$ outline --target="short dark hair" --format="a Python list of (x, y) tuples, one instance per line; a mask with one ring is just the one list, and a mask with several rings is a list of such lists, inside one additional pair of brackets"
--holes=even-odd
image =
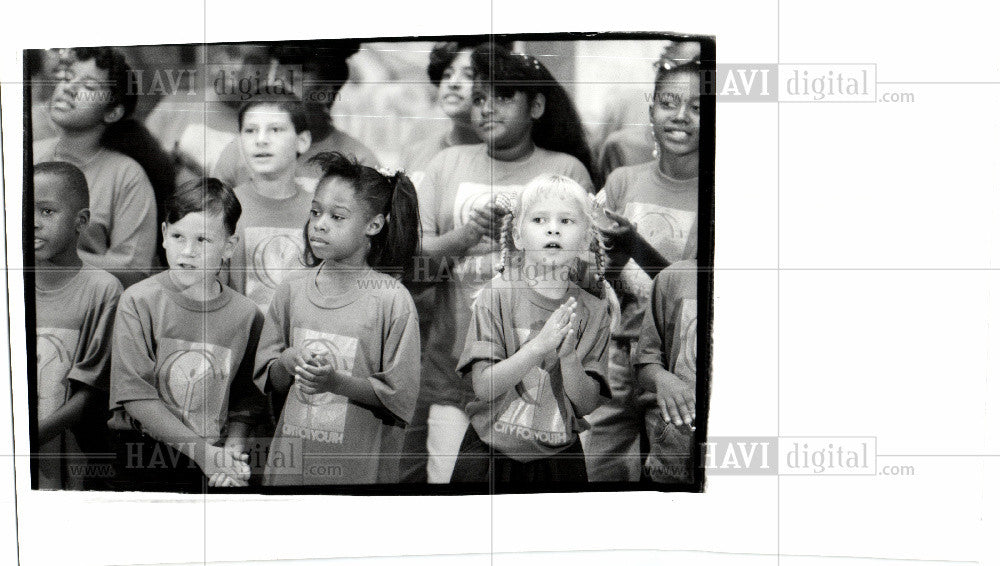
[(33, 175), (46, 174), (54, 175), (63, 180), (62, 189), (64, 193), (70, 195), (77, 201), (81, 208), (89, 208), (89, 193), (88, 184), (85, 176), (81, 170), (71, 163), (59, 161), (49, 161), (34, 165), (33, 171)]
[(94, 60), (97, 68), (106, 70), (111, 84), (109, 102), (109, 107), (112, 108), (118, 105), (122, 105), (124, 109), (122, 120), (131, 116), (135, 111), (138, 100), (138, 94), (130, 87), (129, 82), (132, 71), (122, 51), (112, 47), (81, 47), (71, 49), (76, 61), (85, 61)]
[[(444, 71), (449, 67), (460, 52), (464, 50), (472, 50), (476, 47), (490, 42), (489, 36), (467, 36), (454, 41), (437, 42), (431, 50), (427, 72), (430, 82), (436, 87), (440, 86)], [(496, 42), (510, 50), (512, 44), (508, 42)]]
[(263, 106), (274, 106), (288, 113), (290, 119), (297, 134), (310, 129), (304, 104), (296, 95), (285, 93), (287, 94), (261, 94), (250, 99), (241, 106), (238, 112), (238, 128), (242, 130), (245, 113), (256, 107)]
[(177, 188), (166, 203), (165, 223), (170, 224), (178, 222), (190, 213), (202, 212), (212, 215), (221, 215), (229, 235), (235, 234), (237, 224), (242, 212), (242, 208), (233, 190), (226, 184), (218, 179), (209, 177), (188, 181)]

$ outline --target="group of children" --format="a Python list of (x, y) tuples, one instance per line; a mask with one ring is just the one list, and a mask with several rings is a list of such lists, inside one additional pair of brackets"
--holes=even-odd
[[(590, 153), (579, 117), (566, 91), (539, 61), (499, 44), (448, 42), (435, 46), (428, 71), (452, 128), (412, 148), (404, 171), (389, 172), (317, 128), (315, 113), (294, 93), (252, 98), (237, 110), (239, 156), (221, 156), (215, 167), (231, 171), (224, 180), (202, 174), (163, 190), (152, 185), (143, 165), (107, 142), (135, 105), (126, 89), (128, 66), (114, 48), (79, 50), (64, 64), (47, 110), (58, 135), (34, 144), (34, 206), (37, 368), (37, 456), (40, 487), (199, 491), (206, 487), (408, 483), (499, 483), (537, 485), (606, 481), (689, 482), (693, 476), (692, 432), (695, 420), (696, 282), (700, 81), (698, 60), (676, 61), (669, 46), (657, 64), (650, 115), (655, 151), (648, 162), (617, 168), (595, 195)], [(88, 477), (80, 471), (105, 455), (115, 463), (112, 479)]]

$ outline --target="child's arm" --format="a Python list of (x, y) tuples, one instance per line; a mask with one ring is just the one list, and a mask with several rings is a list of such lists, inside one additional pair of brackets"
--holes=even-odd
[(673, 333), (669, 331), (675, 312), (670, 312), (671, 297), (676, 295), (670, 282), (671, 270), (666, 270), (654, 278), (653, 290), (645, 312), (639, 338), (632, 359), (639, 385), (645, 390), (655, 392), (657, 404), (665, 420), (677, 426), (693, 424), (695, 417), (695, 397), (694, 384), (682, 379), (667, 369), (667, 358), (672, 348)]
[(272, 391), (284, 392), (289, 389), (295, 374), (295, 366), (304, 364), (309, 354), (290, 346), (290, 287), (288, 283), (280, 283), (276, 289), (264, 321), (255, 360), (253, 381), (259, 390), (265, 393)]
[(58, 408), (46, 418), (40, 421), (38, 431), (40, 443), (44, 443), (58, 436), (62, 431), (83, 421), (85, 415), (100, 405), (102, 394), (99, 390), (84, 384), (80, 384), (71, 395), (65, 404)]
[(220, 473), (246, 481), (250, 474), (249, 466), (244, 462), (237, 460), (224, 449), (213, 445), (182, 423), (167, 407), (160, 399), (143, 400), (125, 401), (123, 404), (125, 409), (130, 415), (141, 423), (144, 431), (151, 436), (174, 447), (194, 461), (208, 478)]
[(253, 375), (254, 363), (264, 320), (264, 316), (254, 309), (254, 316), (243, 358), (237, 370), (230, 388), (226, 439), (224, 447), (235, 459), (245, 462), (249, 460), (247, 453), (247, 437), (252, 426), (260, 421), (266, 412), (266, 398), (253, 384)]
[(481, 360), (473, 364), (472, 371), (473, 388), (478, 398), (484, 400), (494, 399), (514, 388), (531, 370), (542, 365), (546, 356), (550, 353), (556, 351), (576, 319), (576, 298), (570, 298), (551, 315), (537, 336), (527, 342), (516, 352), (505, 359), (499, 361)]
[(571, 329), (567, 333), (559, 350), (561, 372), (565, 391), (578, 414), (583, 415), (589, 414), (599, 407), (602, 403), (599, 383), (586, 372), (576, 350), (576, 331)]
[(617, 224), (613, 227), (600, 229), (609, 240), (610, 249), (609, 254), (613, 268), (619, 269), (625, 265), (630, 257), (652, 278), (670, 264), (650, 243), (637, 232), (636, 225), (623, 216), (609, 210), (605, 210), (606, 215)]
[(468, 221), (446, 233), (439, 236), (424, 232), (421, 241), (422, 250), (425, 255), (435, 259), (442, 259), (465, 256), (469, 250), (479, 243), (484, 235), (491, 235), (499, 232), (494, 225), (495, 212), (493, 203), (488, 203), (472, 210)]

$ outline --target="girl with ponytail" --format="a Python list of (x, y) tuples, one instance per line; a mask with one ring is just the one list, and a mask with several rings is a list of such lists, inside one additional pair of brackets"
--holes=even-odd
[[(337, 153), (321, 153), (310, 160), (323, 170), (304, 231), (305, 245), (304, 262), (313, 269), (294, 273), (278, 286), (268, 311), (255, 366), (255, 381), (264, 392), (287, 393), (270, 449), (264, 480), (267, 485), (366, 484), (397, 482), (403, 427), (412, 417), (419, 385), (420, 342), (415, 308), (410, 295), (398, 278), (406, 278), (419, 245), (416, 191), (405, 174), (380, 172)], [(301, 456), (309, 453), (308, 463), (295, 470), (282, 469)]]

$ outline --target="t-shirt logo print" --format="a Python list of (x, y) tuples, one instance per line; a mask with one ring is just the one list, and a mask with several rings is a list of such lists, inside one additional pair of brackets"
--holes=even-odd
[[(511, 403), (499, 416), (494, 424), (494, 431), (535, 440), (542, 444), (551, 445), (562, 445), (568, 441), (567, 426), (560, 411), (558, 402), (553, 391), (550, 374), (539, 367), (534, 367), (515, 387), (514, 393), (509, 396)], [(515, 328), (522, 345), (533, 332), (537, 334), (537, 330)]]
[[(315, 394), (306, 393), (295, 384), (285, 406), (282, 429), (283, 435), (298, 436), (304, 439), (337, 444), (343, 443), (348, 401), (347, 397), (328, 392)], [(358, 344), (357, 338), (294, 327), (292, 335), (292, 344), (297, 347), (302, 347), (317, 356), (326, 363), (330, 363), (339, 371), (352, 372)]]
[(162, 362), (156, 374), (158, 378), (158, 388), (163, 398), (181, 419), (202, 437), (210, 437), (218, 434), (223, 424), (223, 399), (231, 369), (232, 352), (228, 348), (206, 343), (196, 343), (171, 339), (161, 340), (160, 349)]
[(246, 262), (249, 269), (246, 286), (247, 296), (257, 304), (265, 307), (269, 304), (275, 289), (286, 277), (289, 271), (303, 268), (302, 256), (304, 251), (304, 241), (302, 229), (266, 227), (249, 227), (245, 229), (246, 247)]
[(66, 402), (69, 391), (67, 376), (73, 364), (73, 356), (79, 336), (79, 330), (57, 328), (38, 328), (36, 345), (37, 351), (37, 390), (38, 414), (39, 418), (46, 418)]
[[(675, 262), (681, 259), (687, 243), (687, 239), (696, 216), (695, 212), (676, 209), (648, 203), (631, 202), (625, 205), (624, 216), (636, 224), (638, 234), (648, 241), (650, 245), (662, 253), (668, 261)], [(649, 298), (652, 287), (652, 280), (641, 267), (630, 259), (621, 275), (628, 291), (641, 299)]]

